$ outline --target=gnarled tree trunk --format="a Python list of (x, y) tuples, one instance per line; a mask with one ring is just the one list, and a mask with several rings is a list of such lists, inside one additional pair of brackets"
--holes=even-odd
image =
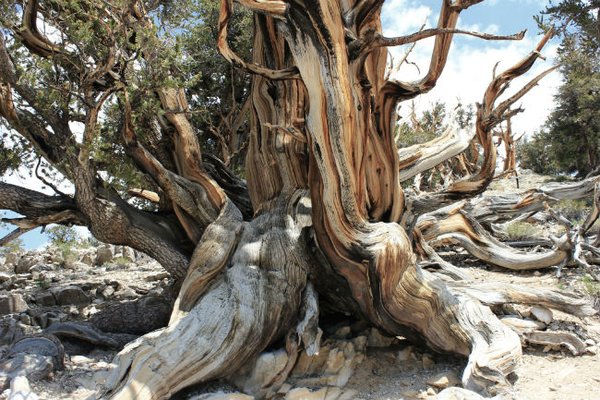
[[(483, 391), (509, 386), (505, 377), (514, 370), (522, 352), (519, 336), (498, 320), (475, 296), (447, 284), (418, 267), (406, 227), (400, 225), (407, 208), (400, 181), (440, 163), (467, 148), (469, 136), (452, 134), (424, 147), (411, 162), (400, 161), (394, 138), (396, 104), (432, 89), (443, 69), (460, 12), (475, 2), (443, 2), (438, 28), (421, 33), (419, 37), (385, 39), (380, 33), (381, 2), (366, 1), (339, 3), (323, 0), (284, 3), (277, 1), (241, 3), (255, 12), (254, 63), (243, 62), (227, 45), (227, 26), (233, 7), (231, 0), (222, 0), (219, 45), (224, 57), (255, 74), (252, 90), (253, 129), (247, 159), (248, 187), (256, 217), (243, 227), (239, 240), (236, 236), (235, 220), (227, 220), (227, 202), (220, 215), (206, 230), (198, 243), (168, 328), (141, 339), (118, 356), (118, 369), (108, 383), (113, 398), (160, 398), (195, 382), (222, 376), (235, 370), (293, 324), (308, 271), (313, 271), (313, 279), (323, 279), (323, 267), (315, 268), (315, 260), (305, 258), (306, 247), (300, 245), (300, 228), (313, 226), (316, 243), (329, 264), (325, 270), (334, 275), (346, 296), (339, 307), (348, 307), (389, 334), (422, 337), (435, 350), (460, 354), (470, 358), (462, 380), (466, 387)], [(530, 68), (538, 55), (534, 54), (492, 82), (478, 114), (476, 138), (485, 151), (481, 169), (435, 197), (435, 208), (452, 200), (482, 192), (492, 179), (496, 160), (491, 131), (512, 103), (493, 107), (505, 84)], [(422, 80), (411, 84), (385, 80), (386, 45), (405, 43), (437, 34), (430, 69)], [(294, 212), (303, 203), (294, 203), (294, 193), (308, 187), (312, 201), (310, 215)], [(453, 228), (472, 229), (467, 221), (457, 221)], [(431, 149), (449, 149), (434, 154)], [(297, 222), (299, 214), (306, 222)]]
[[(488, 263), (534, 269), (563, 263), (572, 256), (570, 236), (544, 257), (520, 254), (495, 240), (464, 209), (478, 209), (458, 202), (483, 192), (493, 179), (497, 158), (492, 129), (515, 112), (509, 108), (551, 70), (546, 71), (505, 101), (495, 104), (512, 79), (530, 70), (551, 32), (528, 57), (494, 78), (478, 107), (475, 133), (453, 132), (408, 150), (397, 149), (395, 138), (397, 104), (431, 90), (443, 72), (454, 34), (467, 34), (486, 39), (520, 39), (522, 34), (504, 37), (456, 30), (459, 13), (482, 0), (443, 0), (437, 27), (399, 38), (382, 37), (380, 18), (382, 0), (354, 0), (339, 2), (328, 0), (239, 0), (240, 5), (256, 13), (252, 62), (240, 59), (227, 44), (233, 0), (221, 0), (218, 46), (225, 59), (254, 75), (250, 97), (251, 133), (246, 162), (247, 189), (220, 164), (204, 165), (197, 137), (187, 114), (188, 106), (183, 89), (162, 86), (154, 89), (163, 111), (161, 140), (170, 140), (172, 153), (156, 151), (153, 138), (137, 138), (126, 79), (98, 96), (91, 80), (85, 85), (88, 104), (83, 143), (63, 167), (76, 188), (75, 196), (42, 197), (22, 191), (33, 203), (19, 204), (13, 187), (0, 183), (0, 204), (24, 213), (23, 226), (44, 224), (36, 219), (46, 203), (54, 205), (55, 218), (86, 225), (101, 239), (142, 249), (160, 261), (182, 285), (168, 327), (139, 338), (116, 357), (116, 367), (107, 380), (104, 395), (116, 399), (162, 399), (190, 385), (231, 374), (268, 346), (295, 329), (315, 329), (301, 322), (300, 307), (311, 279), (329, 308), (353, 313), (390, 334), (422, 339), (433, 349), (469, 357), (462, 380), (466, 387), (490, 394), (508, 387), (507, 375), (514, 371), (522, 353), (519, 336), (496, 318), (488, 306), (507, 300), (548, 305), (586, 315), (592, 311), (574, 299), (554, 293), (519, 293), (519, 287), (503, 287), (499, 296), (489, 296), (490, 287), (471, 288), (465, 282), (447, 282), (418, 266), (417, 252), (436, 258), (435, 249), (425, 242), (455, 241)], [(145, 198), (161, 204), (156, 214), (135, 209), (110, 190), (102, 190), (90, 150), (102, 105), (114, 92), (119, 92), (123, 111), (123, 141), (128, 154), (160, 190)], [(14, 111), (13, 90), (26, 99), (31, 93), (19, 83), (5, 46), (0, 49), (0, 70), (6, 72), (0, 92), (0, 114), (50, 160), (58, 164), (62, 155), (49, 150), (47, 128), (28, 121), (28, 113)], [(435, 35), (435, 44), (426, 76), (416, 82), (401, 82), (385, 77), (387, 47), (411, 43)], [(405, 193), (400, 183), (459, 155), (463, 174), (438, 193)], [(24, 39), (36, 55), (69, 60), (69, 51), (54, 47), (35, 28), (37, 1), (32, 0), (24, 8)], [(122, 28), (134, 41), (136, 28), (152, 29), (153, 22), (137, 0), (125, 9)], [(116, 65), (116, 49), (89, 77), (101, 78)], [(507, 201), (501, 212), (509, 216), (526, 207)], [(139, 44), (144, 58), (152, 56), (150, 42)], [(53, 132), (69, 129), (54, 120)], [(445, 265), (458, 281), (464, 275)], [(303, 340), (318, 336), (304, 331)], [(303, 343), (314, 351), (317, 342)]]

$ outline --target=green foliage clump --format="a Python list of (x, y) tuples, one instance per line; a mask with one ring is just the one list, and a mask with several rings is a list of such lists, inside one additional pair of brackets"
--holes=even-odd
[(600, 297), (600, 282), (598, 282), (593, 279), (589, 276), (585, 275), (587, 276), (582, 277), (582, 282), (585, 290), (588, 294), (596, 297)]
[(75, 245), (79, 239), (79, 235), (76, 230), (72, 227), (60, 225), (55, 225), (45, 230), (47, 235), (48, 235), (50, 243), (53, 245), (65, 245), (63, 244)]
[(562, 200), (552, 207), (560, 214), (570, 221), (575, 225), (580, 225), (584, 220), (588, 214), (590, 210), (591, 205), (588, 200), (581, 199), (577, 200)]
[(23, 241), (19, 238), (18, 238), (9, 242), (2, 246), (0, 246), (0, 257), (4, 257), (9, 254), (16, 253), (22, 253), (25, 251)]
[(559, 173), (559, 168), (557, 164), (556, 156), (553, 151), (547, 130), (541, 131), (535, 135), (532, 139), (525, 138), (521, 141), (517, 142), (516, 147), (516, 156), (519, 161), (520, 168), (529, 169), (538, 174), (553, 175)]
[(65, 267), (71, 266), (77, 259), (77, 254), (74, 248), (78, 245), (80, 238), (75, 228), (61, 225), (54, 225), (46, 230), (51, 245), (57, 248), (61, 255), (62, 260), (61, 264)]
[(538, 20), (541, 27), (545, 29), (552, 26), (562, 35), (562, 43), (558, 53), (564, 80), (555, 98), (556, 107), (548, 118), (542, 131), (531, 140), (521, 146), (519, 154), (522, 167), (529, 168), (539, 173), (553, 174), (558, 172), (577, 174), (581, 176), (587, 175), (600, 165), (600, 88), (600, 42), (599, 17), (600, 3), (569, 0), (563, 0), (549, 6)]
[(513, 222), (507, 226), (506, 231), (509, 240), (519, 240), (532, 239), (540, 236), (541, 230), (538, 226), (525, 222)]
[(129, 259), (125, 257), (119, 256), (120, 257), (116, 257), (111, 260), (111, 263), (116, 265), (120, 267), (124, 267), (129, 265), (130, 264), (130, 260)]

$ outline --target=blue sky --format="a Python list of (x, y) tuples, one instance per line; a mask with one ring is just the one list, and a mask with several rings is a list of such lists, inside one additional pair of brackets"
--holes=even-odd
[[(21, 236), (25, 249), (35, 249), (40, 247), (44, 245), (48, 240), (47, 235), (41, 233), (42, 228), (38, 228)], [(15, 228), (11, 226), (9, 227), (0, 227), (0, 236), (2, 237), (12, 231)], [(14, 218), (19, 216), (18, 214), (11, 212), (7, 211), (3, 211), (1, 215), (4, 218)]]
[[(479, 100), (491, 78), (492, 68), (497, 61), (501, 61), (499, 68), (507, 68), (530, 52), (539, 40), (538, 29), (533, 19), (546, 5), (548, 1), (534, 0), (487, 0), (470, 8), (462, 13), (459, 22), (459, 28), (499, 34), (512, 34), (524, 29), (528, 30), (526, 38), (519, 42), (491, 42), (469, 37), (456, 37), (446, 68), (437, 86), (430, 93), (414, 101), (417, 110), (426, 109), (433, 102), (437, 100), (445, 102), (451, 106), (460, 98), (463, 103), (468, 104)], [(383, 18), (384, 33), (389, 36), (403, 35), (416, 31), (425, 21), (430, 26), (435, 26), (442, 0), (387, 0), (384, 5)], [(524, 114), (513, 121), (513, 126), (516, 132), (520, 130), (532, 134), (543, 122), (553, 106), (552, 96), (560, 82), (560, 74), (554, 73), (548, 77), (524, 99), (522, 105), (526, 110)], [(422, 73), (427, 70), (433, 40), (425, 40), (416, 47), (408, 60), (418, 64)], [(41, 228), (21, 236), (27, 249), (40, 248), (48, 239), (40, 233)], [(1, 179), (6, 182), (23, 185), (33, 189), (39, 190), (42, 184), (34, 178), (28, 177), (9, 176)], [(549, 60), (535, 67), (529, 78), (551, 66), (557, 43), (551, 43), (543, 53)], [(404, 65), (396, 78), (409, 80), (419, 78), (419, 72), (412, 65)], [(405, 51), (400, 47), (391, 51), (397, 60)], [(525, 78), (514, 83), (513, 91), (526, 82)], [(12, 230), (0, 226), (0, 235), (4, 235)], [(408, 111), (408, 107), (404, 106), (400, 113)], [(15, 215), (4, 213), (7, 218)]]

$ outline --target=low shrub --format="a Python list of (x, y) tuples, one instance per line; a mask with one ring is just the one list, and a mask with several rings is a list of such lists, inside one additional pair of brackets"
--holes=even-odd
[(541, 236), (541, 229), (537, 226), (530, 223), (524, 222), (513, 222), (507, 226), (506, 231), (509, 240), (520, 240), (538, 238)]

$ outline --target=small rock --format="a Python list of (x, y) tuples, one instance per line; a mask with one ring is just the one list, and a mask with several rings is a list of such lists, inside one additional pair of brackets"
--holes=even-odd
[(6, 254), (5, 259), (5, 264), (11, 265), (13, 266), (17, 265), (21, 257), (21, 254), (14, 252), (16, 253), (10, 253)]
[(111, 247), (108, 245), (104, 245), (97, 248), (97, 252), (96, 257), (95, 264), (100, 266), (111, 261), (113, 258), (113, 253)]
[(131, 288), (127, 287), (117, 292), (117, 294), (118, 296), (125, 299), (134, 299), (139, 297), (137, 293)]
[(430, 355), (426, 354), (424, 354), (422, 358), (422, 363), (424, 368), (427, 369), (432, 368), (435, 364), (435, 363), (433, 359)]
[(34, 256), (30, 255), (26, 255), (26, 256), (21, 257), (15, 267), (14, 270), (16, 274), (21, 274), (28, 273), (30, 268), (37, 264), (39, 260)]
[(51, 357), (35, 354), (18, 353), (6, 359), (0, 360), (0, 378), (3, 378), (5, 387), (10, 380), (14, 380), (18, 376), (25, 376), (32, 381), (36, 381), (47, 378), (56, 368)]
[(0, 316), (15, 313), (25, 312), (29, 308), (22, 295), (16, 293), (12, 293), (7, 295), (0, 295)]
[(371, 328), (367, 337), (367, 346), (369, 347), (382, 348), (389, 347), (397, 338), (384, 335), (376, 328)]
[(69, 286), (57, 289), (54, 294), (58, 305), (86, 305), (90, 303), (90, 299), (88, 297), (80, 287), (76, 286)]
[(594, 340), (590, 339), (586, 339), (585, 342), (586, 345), (589, 346), (595, 346), (596, 344)]
[(412, 346), (407, 346), (407, 347), (401, 350), (397, 353), (397, 357), (398, 361), (408, 361), (412, 359), (414, 360), (415, 359)]
[(428, 388), (426, 392), (427, 394), (427, 395), (431, 396), (435, 396), (436, 395), (436, 391), (433, 389), (432, 388)]
[(94, 360), (90, 358), (80, 355), (75, 355), (70, 357), (71, 361), (71, 362), (75, 364), (89, 364), (94, 362)]
[(435, 376), (427, 381), (427, 384), (434, 387), (439, 389), (443, 389), (460, 384), (461, 382), (457, 375), (453, 372), (446, 373), (442, 373)]
[(8, 400), (38, 400), (39, 398), (36, 394), (31, 391), (28, 380), (25, 376), (16, 376), (12, 381), (10, 387), (10, 395), (8, 396)]
[(86, 270), (89, 266), (85, 263), (78, 261), (71, 261), (69, 262), (64, 264), (64, 267), (71, 270)]
[(236, 373), (231, 379), (235, 385), (246, 393), (256, 396), (264, 397), (267, 393), (263, 393), (265, 387), (267, 389), (281, 371), (283, 371), (288, 361), (288, 357), (285, 350), (278, 350), (273, 352), (262, 353), (253, 364), (249, 364)]
[(345, 359), (343, 352), (336, 349), (332, 349), (329, 354), (326, 364), (326, 368), (324, 372), (328, 374), (335, 374), (339, 372), (344, 365)]
[(25, 314), (21, 314), (20, 316), (19, 314), (19, 321), (26, 325), (32, 325), (32, 319), (29, 315)]
[(408, 390), (410, 391), (405, 391), (401, 393), (401, 395), (403, 398), (414, 399), (418, 397), (420, 393), (420, 392), (413, 390)]
[(51, 292), (40, 292), (35, 295), (35, 301), (38, 306), (47, 306), (47, 307), (56, 305), (56, 300), (54, 296)]
[(531, 308), (531, 313), (537, 320), (542, 322), (546, 324), (550, 324), (553, 320), (553, 314), (551, 310), (547, 308), (542, 306), (536, 305)]
[(130, 262), (135, 262), (136, 260), (135, 252), (132, 248), (125, 246), (123, 246), (121, 250), (121, 256), (126, 259)]
[(107, 286), (107, 287), (103, 289), (101, 293), (104, 298), (108, 298), (112, 296), (115, 292), (115, 289), (111, 286)]
[(171, 277), (169, 273), (165, 271), (166, 272), (160, 272), (148, 275), (143, 279), (147, 282), (150, 282), (159, 281), (163, 279)]
[(84, 264), (88, 266), (92, 266), (94, 265), (94, 261), (93, 257), (91, 253), (88, 252), (84, 254), (83, 255), (79, 261)]
[(351, 334), (351, 327), (349, 326), (345, 326), (340, 328), (335, 332), (334, 336), (341, 339), (345, 339), (349, 337)]
[(11, 277), (8, 273), (0, 272), (0, 285), (5, 283), (6, 282), (10, 281)]
[(596, 355), (598, 353), (598, 349), (597, 346), (591, 346), (586, 348), (587, 352), (593, 355)]

